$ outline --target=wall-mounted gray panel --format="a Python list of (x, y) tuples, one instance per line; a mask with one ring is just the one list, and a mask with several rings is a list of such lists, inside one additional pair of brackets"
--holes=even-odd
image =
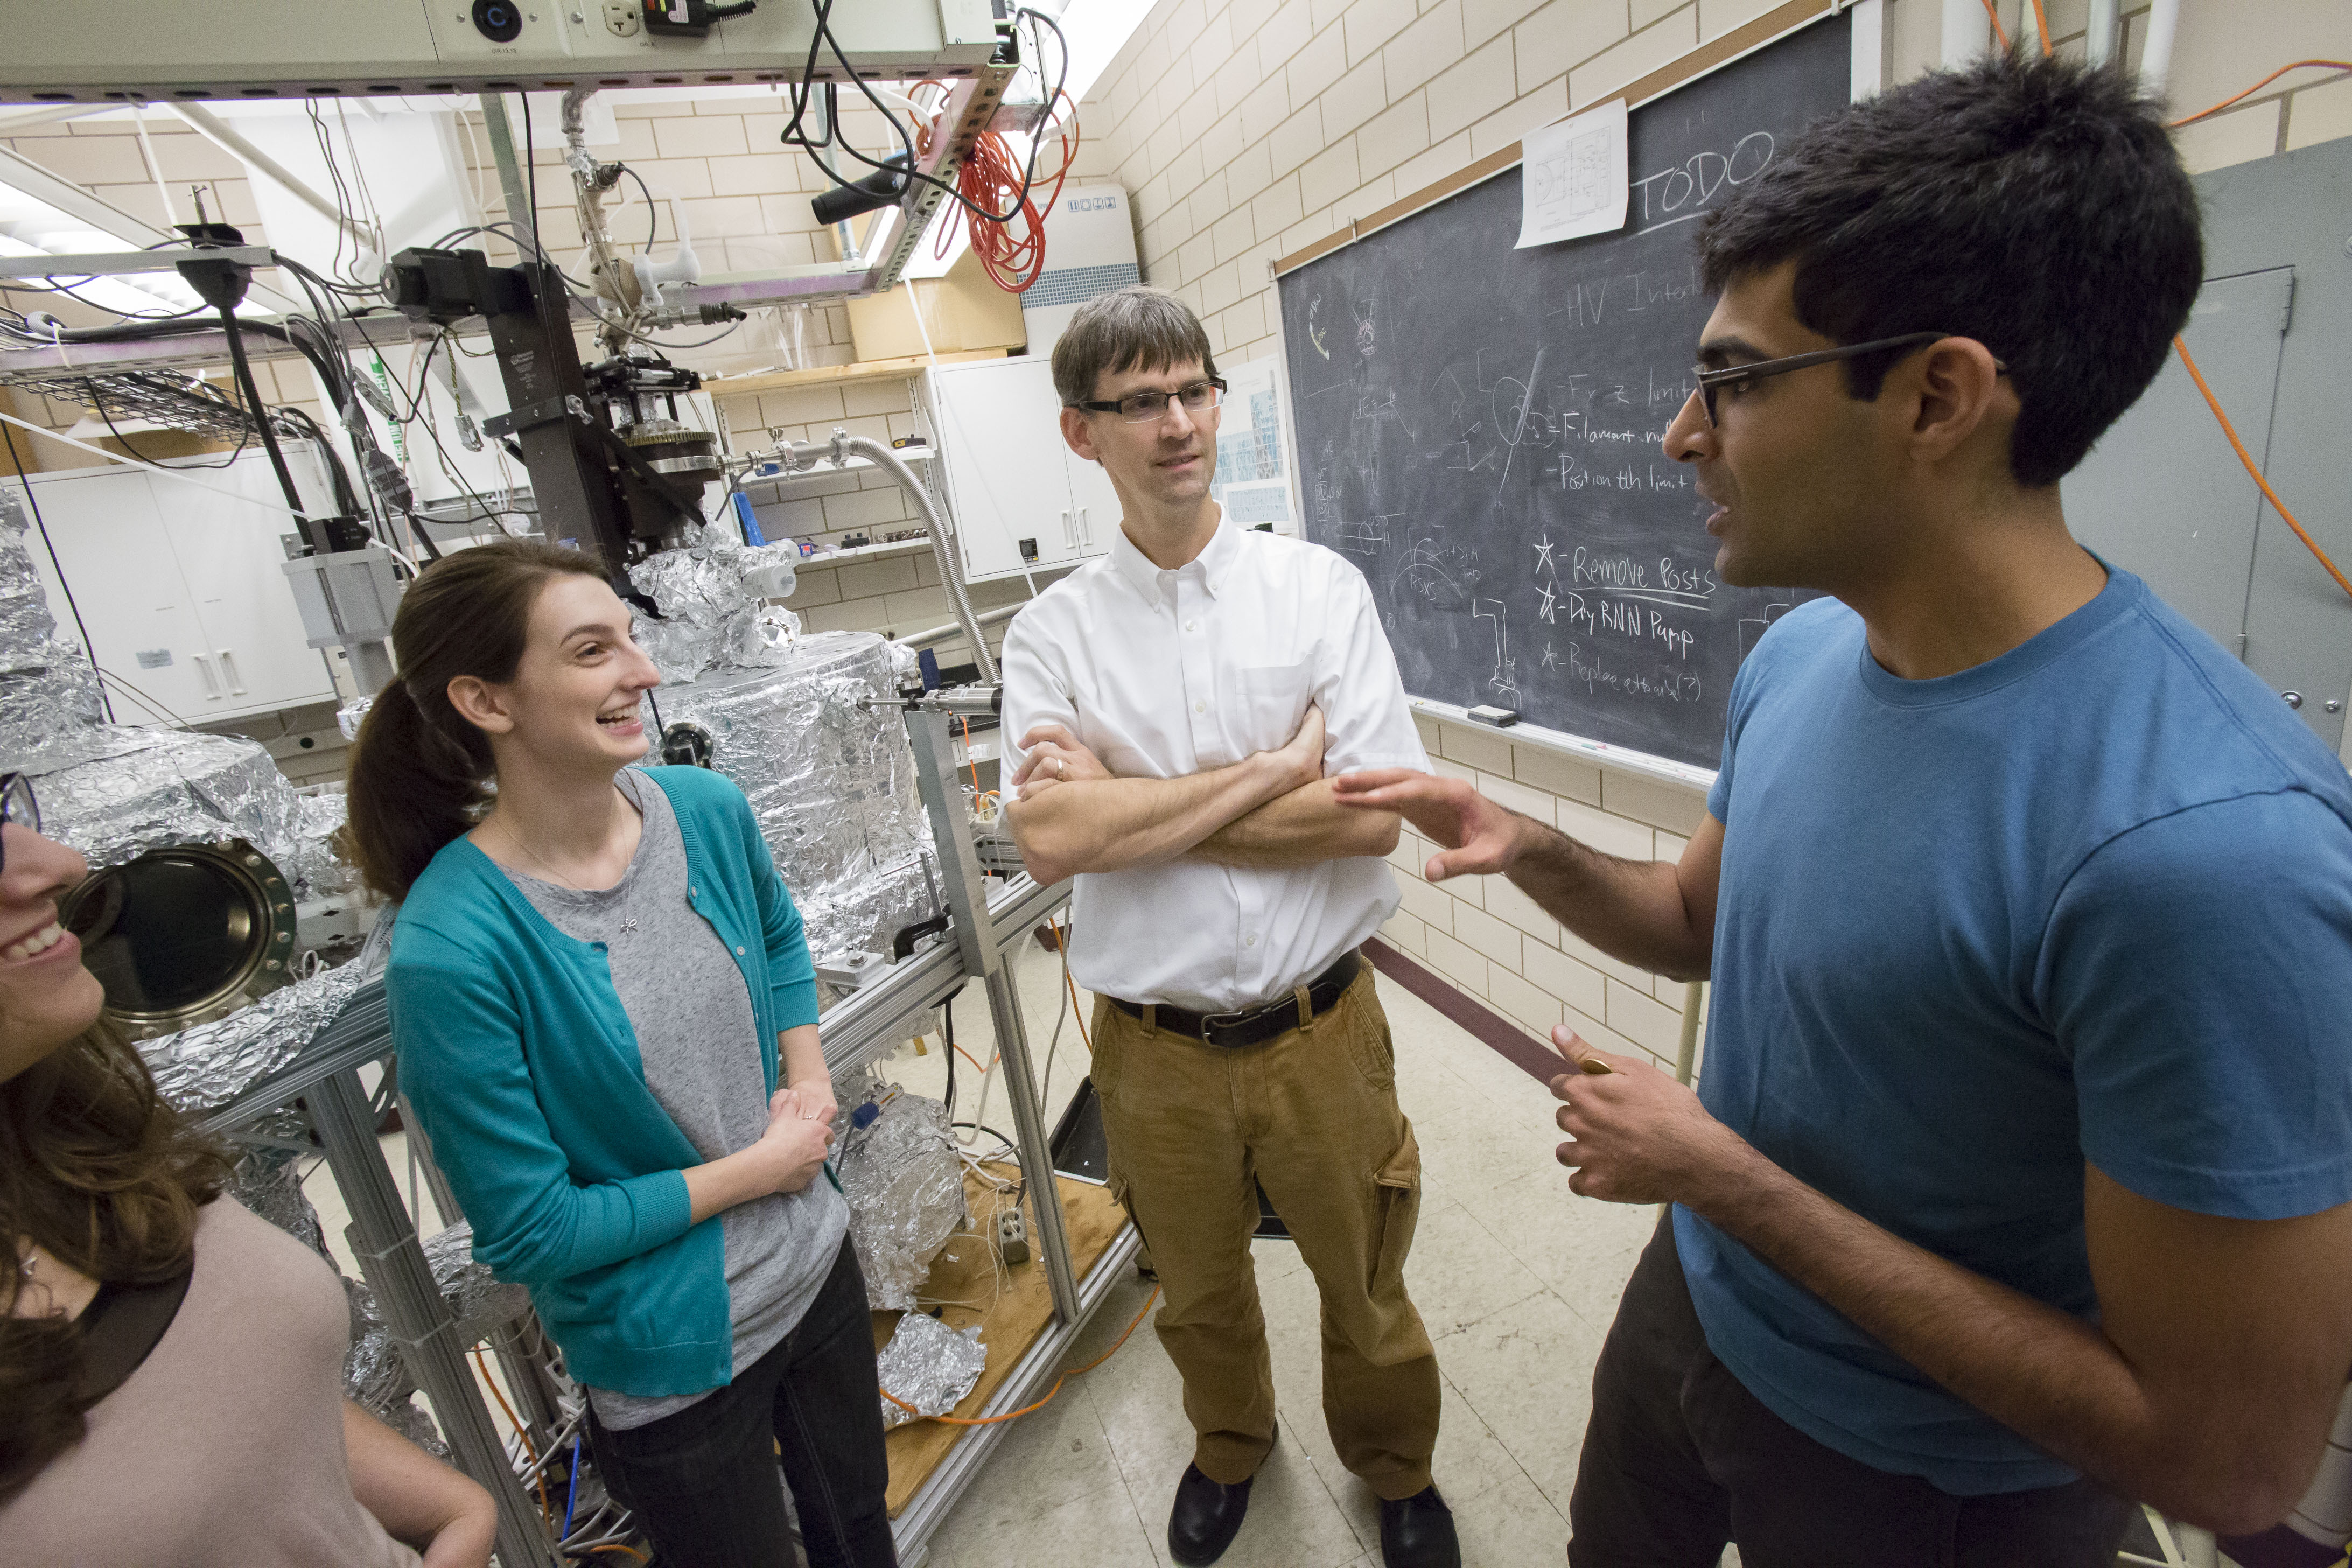
[[(2075, 537), (2104, 558), (2145, 578), (2158, 595), (2236, 656), (2241, 650), (2262, 497), (2176, 354), (2150, 387), (2062, 486), (2065, 515)], [(2203, 374), (2251, 448), (2259, 455), (2269, 431), (2293, 269), (2274, 269), (2206, 281), (2184, 337)]]
[[(2213, 172), (2200, 178), (2210, 270), (2216, 272), (2291, 264), (2297, 274), (2293, 321), (2283, 343), (2279, 386), (2264, 465), (2272, 486), (2317, 542), (2348, 573), (2352, 568), (2352, 138)], [(2267, 505), (2259, 524), (2247, 618), (2246, 662), (2275, 690), (2303, 693), (2302, 714), (2333, 748), (2343, 740), (2345, 713), (2327, 710), (2352, 691), (2352, 602)]]

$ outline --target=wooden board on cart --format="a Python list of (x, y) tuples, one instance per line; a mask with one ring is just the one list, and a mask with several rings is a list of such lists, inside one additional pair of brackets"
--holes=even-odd
[[(956, 1331), (979, 1323), (988, 1357), (978, 1384), (951, 1414), (967, 1419), (978, 1415), (1052, 1320), (1051, 1296), (1041, 1256), (1033, 1239), (1031, 1261), (1003, 1269), (1001, 1296), (991, 1246), (971, 1234), (959, 1233), (941, 1252), (921, 1293), (922, 1300), (979, 1304), (943, 1306), (940, 1320)], [(1127, 1222), (1125, 1213), (1102, 1186), (1066, 1177), (1057, 1179), (1075, 1278), (1084, 1280)], [(896, 1518), (969, 1427), (917, 1420), (887, 1433), (890, 1476), (887, 1496), (890, 1515)], [(1000, 1200), (979, 1177), (967, 1170), (965, 1190), (976, 1229), (989, 1230)], [(877, 1350), (887, 1342), (902, 1313), (877, 1311), (871, 1315)], [(1018, 1167), (1007, 1164), (986, 1167), (1003, 1180), (1019, 1181)], [(1035, 1234), (1034, 1204), (1025, 1196), (1021, 1204), (1033, 1238)]]

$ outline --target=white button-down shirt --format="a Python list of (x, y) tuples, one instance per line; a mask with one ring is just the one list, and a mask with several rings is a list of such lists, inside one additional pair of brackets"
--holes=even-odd
[[(1358, 569), (1327, 548), (1222, 522), (1201, 556), (1174, 572), (1159, 569), (1121, 531), (1108, 555), (1054, 584), (1013, 621), (1003, 649), (1004, 776), (1009, 781), (1024, 758), (1016, 743), (1037, 724), (1061, 722), (1117, 776), (1172, 778), (1221, 768), (1291, 741), (1310, 702), (1320, 706), (1327, 726), (1325, 775), (1377, 767), (1429, 767), (1368, 587)], [(1374, 932), (1400, 901), (1391, 870), (1381, 858), (1352, 857), (1290, 869), (1240, 868), (1192, 859), (1074, 878), (1070, 966), (1078, 983), (1097, 993), (1204, 1011), (1235, 1011), (1285, 995)]]

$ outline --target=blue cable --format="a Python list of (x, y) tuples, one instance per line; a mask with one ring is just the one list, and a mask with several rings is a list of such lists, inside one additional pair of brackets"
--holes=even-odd
[(577, 1494), (581, 1449), (581, 1439), (575, 1437), (564, 1524), (559, 1539), (567, 1538), (571, 1533)]

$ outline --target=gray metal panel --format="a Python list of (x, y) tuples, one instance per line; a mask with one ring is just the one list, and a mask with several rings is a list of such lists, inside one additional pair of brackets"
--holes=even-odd
[[(2240, 653), (2262, 497), (2176, 354), (2142, 396), (2061, 487), (2065, 515), (2076, 539), (2108, 561), (2139, 575), (2164, 599), (2233, 654)], [(2209, 384), (2259, 460), (2271, 421), (2287, 299), (2292, 298), (2293, 268), (2277, 268), (2206, 281), (2184, 336)]]
[[(2204, 204), (2209, 270), (2216, 274), (2291, 264), (2297, 274), (2293, 321), (2284, 341), (2275, 410), (2264, 460), (2267, 479), (2309, 532), (2339, 565), (2352, 572), (2352, 437), (2347, 437), (2344, 394), (2352, 350), (2352, 144), (2349, 138), (2214, 172), (2196, 181)], [(2302, 692), (2301, 715), (2333, 749), (2344, 739), (2344, 713), (2326, 710), (2352, 691), (2352, 602), (2267, 505), (2259, 524), (2248, 608), (2246, 661), (2274, 690)]]

